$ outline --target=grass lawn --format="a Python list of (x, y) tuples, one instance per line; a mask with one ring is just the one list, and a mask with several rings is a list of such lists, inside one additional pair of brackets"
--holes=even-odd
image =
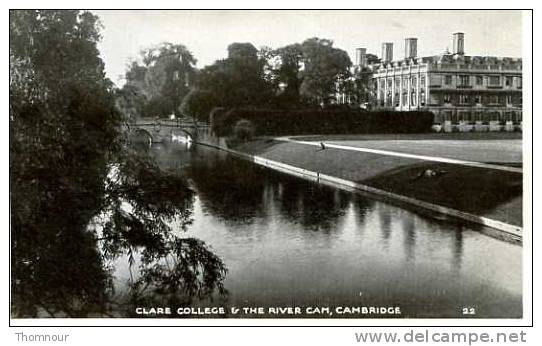
[(324, 135), (302, 136), (292, 136), (292, 139), (308, 141), (318, 141), (325, 140), (329, 141), (344, 140), (489, 140), (522, 139), (522, 132), (474, 132), (440, 133), (430, 132), (432, 133), (406, 134), (364, 134), (342, 135)]
[[(357, 182), (388, 191), (482, 216), (521, 226), (522, 222), (522, 174), (518, 173), (450, 164), (432, 162), (415, 159), (329, 148), (321, 151), (317, 147), (289, 142), (282, 142), (267, 138), (238, 145), (235, 149), (299, 167)], [(427, 169), (442, 173), (435, 177), (419, 176)]]

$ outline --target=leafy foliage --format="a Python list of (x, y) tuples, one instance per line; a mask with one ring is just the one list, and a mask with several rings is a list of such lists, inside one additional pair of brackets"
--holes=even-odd
[(192, 89), (185, 98), (184, 98), (180, 107), (180, 112), (191, 116), (195, 118), (200, 121), (209, 121), (210, 112), (214, 107), (214, 97), (210, 92), (197, 89)]
[[(183, 295), (203, 296), (218, 288), (221, 292), (225, 268), (222, 262), (208, 250), (202, 242), (181, 238), (179, 234), (190, 222), (193, 195), (183, 180), (160, 171), (148, 156), (134, 151), (127, 147), (120, 130), (123, 120), (116, 107), (119, 103), (119, 94), (106, 77), (96, 44), (100, 38), (98, 17), (84, 11), (17, 10), (10, 12), (10, 178), (12, 273), (12, 313), (16, 316), (107, 316), (111, 310), (110, 298), (113, 293), (112, 276), (108, 261), (138, 249), (142, 254), (142, 270), (151, 272), (168, 255), (177, 259), (178, 266), (170, 271), (161, 270), (161, 279), (153, 285), (157, 287), (167, 281), (170, 287), (178, 287)], [(128, 97), (121, 101), (124, 107), (136, 109), (139, 105)], [(172, 219), (177, 220), (178, 229), (172, 228)], [(125, 94), (136, 90), (124, 89)]]
[(302, 46), (304, 62), (304, 69), (301, 74), (303, 80), (300, 87), (300, 93), (308, 98), (314, 100), (315, 104), (327, 105), (333, 97), (332, 95), (337, 91), (336, 80), (345, 80), (349, 75), (349, 68), (352, 64), (348, 55), (345, 51), (332, 47), (332, 41), (326, 39), (312, 38), (303, 42)]
[[(136, 116), (167, 116), (173, 113), (178, 114), (182, 100), (189, 92), (189, 84), (194, 77), (196, 60), (191, 53), (184, 45), (165, 42), (157, 46), (145, 49), (140, 52), (141, 66), (136, 60), (131, 63), (126, 73), (126, 84), (122, 90), (133, 99), (130, 103), (140, 103), (144, 105)], [(132, 114), (130, 108), (121, 110), (126, 114)]]
[(208, 98), (200, 100), (214, 107), (228, 107), (244, 105), (260, 105), (268, 103), (272, 95), (272, 89), (270, 84), (264, 77), (264, 69), (265, 61), (258, 56), (258, 52), (252, 44), (246, 43), (232, 43), (228, 48), (228, 58), (224, 60), (220, 60), (211, 65), (204, 68), (199, 74), (196, 81), (196, 87), (200, 90), (205, 91)]
[(194, 88), (194, 94), (189, 94), (185, 103), (187, 113), (200, 118), (204, 116), (199, 112), (207, 112), (215, 107), (247, 107), (300, 108), (310, 106), (326, 106), (333, 100), (335, 93), (349, 87), (348, 83), (350, 75), (349, 69), (351, 62), (346, 52), (333, 47), (331, 40), (312, 38), (300, 43), (291, 44), (274, 50), (268, 47), (263, 47), (258, 51), (251, 43), (232, 43), (228, 48), (228, 59), (220, 60), (198, 72)]

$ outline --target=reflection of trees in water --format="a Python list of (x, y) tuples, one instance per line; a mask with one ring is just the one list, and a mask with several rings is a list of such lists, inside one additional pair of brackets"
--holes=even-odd
[(336, 189), (310, 182), (297, 179), (288, 179), (284, 184), (284, 190), (281, 201), (280, 206), (283, 213), (291, 222), (300, 223), (305, 228), (309, 230), (319, 230), (327, 232), (334, 228), (338, 219), (345, 214), (345, 211), (351, 198), (349, 194)]
[(227, 222), (239, 222), (250, 223), (256, 218), (266, 218), (279, 217), (276, 212), (280, 213), (280, 217), (286, 217), (290, 222), (302, 224), (306, 229), (330, 231), (335, 225), (338, 219), (343, 216), (351, 198), (351, 194), (332, 188), (269, 170), (230, 156), (215, 155), (211, 152), (205, 151), (206, 160), (194, 162), (186, 169), (187, 175), (195, 184), (204, 209), (209, 211), (215, 216), (222, 218)]
[(382, 234), (382, 238), (385, 240), (389, 240), (391, 234), (392, 228), (392, 217), (390, 214), (390, 210), (387, 208), (382, 208), (385, 210), (380, 210), (378, 214), (379, 216), (380, 225), (380, 229)]
[(355, 207), (357, 211), (355, 214), (357, 223), (361, 228), (365, 228), (364, 227), (368, 213), (372, 211), (375, 203), (374, 200), (369, 198), (364, 195), (354, 194), (352, 200)]
[[(253, 222), (255, 218), (262, 218), (285, 217), (289, 222), (301, 224), (305, 229), (312, 230), (329, 231), (335, 227), (338, 220), (345, 214), (350, 202), (354, 202), (357, 209), (356, 216), (361, 224), (364, 220), (366, 212), (372, 206), (372, 201), (366, 198), (323, 185), (269, 170), (248, 162), (207, 149), (203, 149), (196, 146), (192, 152), (191, 164), (185, 170), (187, 177), (195, 183), (203, 208), (215, 216), (234, 223), (242, 222), (247, 223)], [(168, 164), (175, 166), (174, 160)]]
[(227, 156), (208, 154), (205, 160), (195, 160), (186, 170), (187, 177), (195, 183), (203, 208), (215, 216), (223, 219), (227, 222), (241, 223), (251, 223), (255, 217), (263, 217), (262, 194), (268, 181), (266, 170), (251, 163)]

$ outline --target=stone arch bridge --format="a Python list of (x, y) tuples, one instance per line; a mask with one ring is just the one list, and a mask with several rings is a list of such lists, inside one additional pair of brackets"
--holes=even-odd
[(131, 136), (147, 140), (151, 143), (161, 143), (174, 141), (189, 138), (192, 142), (202, 137), (206, 137), (210, 135), (210, 127), (208, 123), (198, 122), (189, 118), (168, 119), (150, 118), (139, 118), (134, 122), (127, 124), (127, 128)]

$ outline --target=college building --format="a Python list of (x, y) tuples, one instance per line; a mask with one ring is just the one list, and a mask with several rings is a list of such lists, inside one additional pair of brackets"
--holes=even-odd
[(520, 124), (522, 120), (522, 58), (484, 56), (470, 56), (465, 54), (465, 35), (459, 32), (453, 34), (453, 50), (435, 56), (417, 57), (417, 38), (405, 38), (404, 58), (394, 60), (393, 43), (383, 43), (381, 56), (378, 62), (368, 62), (366, 49), (360, 47), (356, 51), (356, 63), (355, 70), (358, 77), (369, 81), (367, 99), (371, 108), (402, 111), (421, 110), (432, 111), (435, 115), (435, 124), (509, 124)]

